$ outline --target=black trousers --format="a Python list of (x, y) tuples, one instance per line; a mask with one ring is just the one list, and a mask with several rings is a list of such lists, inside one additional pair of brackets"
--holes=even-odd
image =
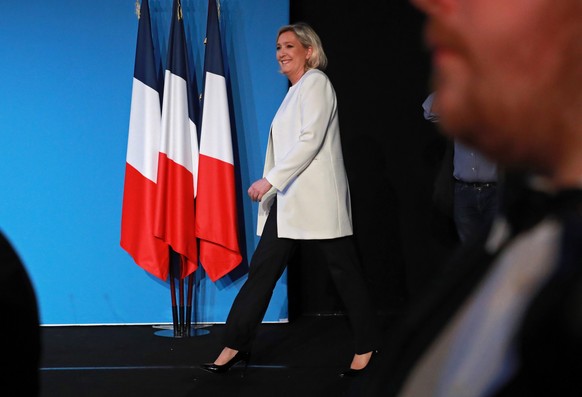
[[(294, 250), (301, 241), (277, 237), (276, 201), (272, 207), (259, 242), (251, 261), (248, 277), (235, 299), (228, 315), (223, 340), (225, 346), (241, 351), (250, 351), (258, 328), (261, 323), (269, 304), (275, 286), (285, 269)], [(316, 240), (316, 244), (321, 251), (347, 313), (355, 341), (355, 353), (362, 354), (379, 348), (380, 336), (375, 311), (361, 269), (359, 259), (352, 236), (333, 239)]]

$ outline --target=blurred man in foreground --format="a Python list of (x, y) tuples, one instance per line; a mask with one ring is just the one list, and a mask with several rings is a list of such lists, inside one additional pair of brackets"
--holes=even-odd
[(365, 376), (352, 385), (352, 395), (413, 397), (568, 396), (582, 396), (582, 13), (582, 0), (411, 0), (426, 16), (426, 43), (433, 56), (433, 89), (439, 92), (440, 127), (447, 136), (474, 147), (504, 167), (500, 211), (491, 228), (480, 240), (459, 248), (442, 275), (424, 297), (410, 307), (408, 315), (386, 342), (387, 346)]

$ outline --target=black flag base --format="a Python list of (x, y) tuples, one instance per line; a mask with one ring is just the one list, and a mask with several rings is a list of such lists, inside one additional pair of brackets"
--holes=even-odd
[(210, 333), (210, 331), (204, 328), (210, 327), (210, 325), (196, 325), (192, 324), (189, 329), (181, 332), (175, 332), (172, 325), (167, 325), (153, 326), (153, 328), (158, 328), (159, 330), (154, 332), (155, 335), (165, 337), (181, 338), (185, 338), (206, 335)]

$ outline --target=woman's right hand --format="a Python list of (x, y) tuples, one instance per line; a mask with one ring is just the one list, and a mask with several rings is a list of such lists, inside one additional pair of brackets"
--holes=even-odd
[(248, 194), (252, 201), (260, 201), (265, 194), (271, 189), (272, 185), (266, 178), (261, 178), (253, 183), (248, 190)]

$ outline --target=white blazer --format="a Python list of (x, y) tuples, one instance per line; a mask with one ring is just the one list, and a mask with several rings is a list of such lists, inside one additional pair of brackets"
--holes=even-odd
[(290, 87), (272, 122), (268, 142), (263, 175), (273, 186), (259, 204), (257, 234), (261, 234), (275, 194), (277, 198), (277, 216), (278, 236), (283, 238), (300, 239), (325, 239), (341, 237), (353, 234), (351, 214), (351, 205), (348, 182), (344, 164), (341, 144), (336, 94), (328, 77), (321, 70), (313, 69), (306, 72), (298, 82)]

